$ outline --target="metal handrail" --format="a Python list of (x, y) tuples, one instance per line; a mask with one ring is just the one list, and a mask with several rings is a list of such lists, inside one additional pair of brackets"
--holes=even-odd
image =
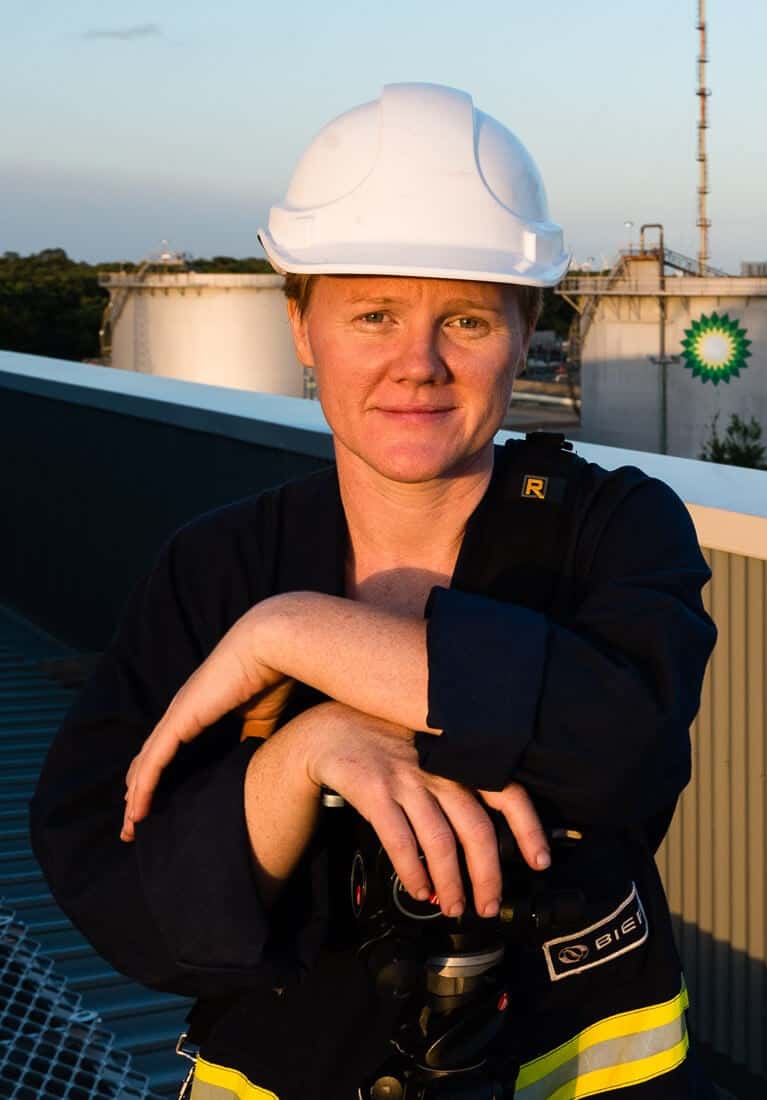
[(670, 276), (665, 281), (665, 289), (661, 288), (659, 274), (655, 270), (640, 277), (625, 278), (619, 281), (609, 276), (593, 276), (579, 275), (567, 276), (557, 288), (560, 293), (599, 297), (606, 293), (652, 295), (656, 297), (663, 292), (668, 296), (720, 295), (767, 294), (767, 277), (719, 276)]

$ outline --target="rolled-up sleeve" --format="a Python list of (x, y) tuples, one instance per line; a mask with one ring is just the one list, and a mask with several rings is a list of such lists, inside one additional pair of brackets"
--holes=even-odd
[(434, 588), (427, 605), (427, 645), (429, 665), (428, 726), (445, 731), (439, 737), (417, 734), (421, 767), (474, 788), (500, 789), (509, 782), (531, 738), (544, 676), (546, 646), (551, 625), (543, 615), (523, 607), (449, 589)]
[(417, 734), (421, 767), (476, 788), (498, 790), (515, 779), (568, 815), (586, 822), (618, 824), (642, 820), (675, 799), (690, 777), (689, 726), (698, 708), (703, 674), (717, 634), (702, 605), (701, 590), (710, 576), (685, 507), (667, 486), (648, 478), (627, 495), (605, 524), (578, 586), (576, 604), (562, 622), (523, 607), (453, 590), (434, 590), (428, 606), (429, 727), (443, 730), (442, 735)]

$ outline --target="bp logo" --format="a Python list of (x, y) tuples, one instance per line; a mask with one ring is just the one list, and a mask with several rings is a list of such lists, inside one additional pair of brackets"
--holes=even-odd
[(748, 365), (746, 361), (751, 354), (748, 350), (752, 342), (746, 339), (747, 332), (726, 314), (713, 313), (709, 316), (703, 315), (685, 331), (685, 338), (682, 342), (684, 364), (705, 383), (710, 380), (716, 385), (721, 381), (729, 383), (731, 377), (738, 377), (740, 370)]

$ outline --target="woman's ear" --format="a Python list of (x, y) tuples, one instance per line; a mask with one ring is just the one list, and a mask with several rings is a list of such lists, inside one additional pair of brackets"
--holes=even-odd
[(298, 360), (304, 366), (308, 368), (314, 368), (314, 360), (309, 339), (306, 313), (302, 314), (295, 299), (287, 299), (287, 305), (288, 317), (291, 328), (293, 340)]

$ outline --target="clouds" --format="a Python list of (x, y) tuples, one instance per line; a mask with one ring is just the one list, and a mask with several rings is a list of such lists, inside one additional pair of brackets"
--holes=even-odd
[(127, 41), (152, 37), (162, 37), (162, 31), (159, 24), (148, 23), (124, 27), (108, 29), (104, 28), (90, 29), (82, 33), (82, 38), (90, 40), (118, 40)]

